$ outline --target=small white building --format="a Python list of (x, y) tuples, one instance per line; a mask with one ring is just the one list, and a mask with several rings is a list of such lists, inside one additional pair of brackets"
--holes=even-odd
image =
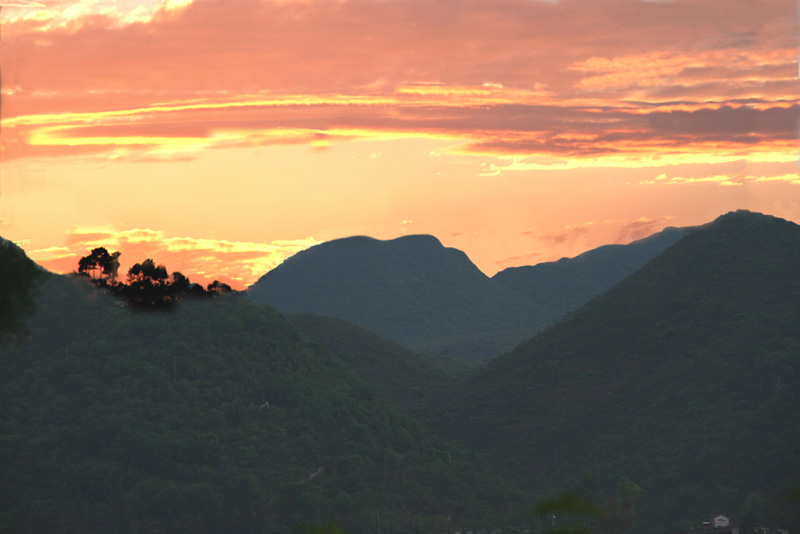
[(713, 518), (712, 522), (713, 528), (721, 528), (730, 526), (730, 522), (729, 518), (723, 515), (718, 515)]

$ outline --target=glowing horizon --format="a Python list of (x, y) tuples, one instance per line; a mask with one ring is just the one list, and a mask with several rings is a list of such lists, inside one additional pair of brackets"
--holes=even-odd
[[(219, 278), (241, 289), (286, 256), (312, 244), (357, 234), (386, 239), (409, 233), (431, 234), (466, 253), (489, 276), (501, 268), (572, 256), (603, 244), (627, 242), (665, 227), (697, 225), (740, 207), (800, 221), (798, 35), (797, 4), (788, 0), (619, 0), (614, 2), (518, 0), (495, 4), (413, 0), (249, 0), (232, 5), (222, 0), (81, 1), (6, 3), (0, 15), (3, 108), (0, 129), (0, 235), (23, 244), (32, 256), (63, 272), (78, 250), (83, 229), (101, 227), (132, 263), (149, 257), (192, 278)], [(146, 229), (150, 238), (131, 243), (137, 229)]]

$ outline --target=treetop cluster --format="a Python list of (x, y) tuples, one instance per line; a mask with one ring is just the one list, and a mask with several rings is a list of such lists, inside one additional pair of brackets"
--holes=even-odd
[(109, 291), (127, 301), (128, 305), (135, 307), (158, 308), (172, 305), (183, 297), (214, 297), (234, 292), (228, 284), (215, 280), (205, 287), (196, 283), (192, 283), (188, 277), (177, 271), (170, 274), (164, 264), (156, 264), (153, 259), (148, 258), (141, 262), (133, 265), (127, 272), (127, 283), (118, 281), (119, 260), (120, 252), (109, 253), (103, 246), (92, 250), (90, 254), (79, 259), (77, 274), (87, 277), (94, 285)]

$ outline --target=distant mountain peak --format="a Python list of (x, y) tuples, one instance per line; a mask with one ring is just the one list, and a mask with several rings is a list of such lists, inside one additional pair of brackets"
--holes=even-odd
[(403, 252), (420, 251), (432, 251), (445, 250), (445, 248), (437, 238), (431, 235), (421, 234), (415, 234), (383, 240), (367, 236), (352, 236), (330, 240), (316, 245), (297, 253), (284, 261), (282, 265), (299, 261), (303, 261), (319, 254), (338, 253), (349, 253), (368, 252), (378, 250)]
[(675, 230), (631, 246), (613, 245), (578, 257), (535, 267), (508, 269), (490, 279), (473, 264), (464, 252), (444, 246), (435, 236), (416, 234), (385, 240), (362, 236), (342, 238), (317, 245), (295, 255), (257, 281), (247, 292), (253, 300), (271, 305), (286, 313), (312, 313), (348, 321), (378, 333), (412, 349), (460, 356), (467, 359), (487, 359), (509, 349), (576, 307), (604, 291), (680, 238), (684, 232)]
[(375, 245), (384, 246), (392, 246), (398, 244), (422, 244), (430, 246), (434, 246), (443, 247), (439, 239), (432, 235), (426, 234), (411, 234), (389, 239), (380, 239), (368, 236), (359, 235), (333, 239), (310, 248), (333, 246), (347, 245), (364, 246)]
[(774, 219), (776, 220), (780, 218), (773, 216), (769, 215), (758, 212), (754, 212), (750, 210), (742, 209), (737, 209), (722, 215), (716, 219), (717, 221), (722, 220), (728, 220), (736, 218), (743, 218)]
[(440, 247), (445, 248), (438, 238), (432, 235), (426, 234), (410, 234), (412, 235), (407, 235), (396, 238), (390, 241), (400, 244), (408, 244)]
[(704, 226), (711, 228), (718, 227), (724, 225), (735, 225), (746, 224), (750, 225), (759, 223), (766, 224), (771, 224), (775, 223), (782, 224), (794, 224), (794, 223), (778, 217), (748, 210), (740, 209), (722, 215), (707, 225)]

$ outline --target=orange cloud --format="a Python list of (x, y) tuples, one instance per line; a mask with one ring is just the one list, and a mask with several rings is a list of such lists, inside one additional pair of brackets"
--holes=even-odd
[[(516, 158), (505, 170), (531, 169), (530, 162), (520, 166), (520, 158), (541, 157), (570, 157), (572, 165), (622, 166), (648, 166), (647, 160), (667, 157), (689, 158), (692, 154), (729, 160), (749, 151), (757, 161), (766, 153), (786, 161), (794, 157), (800, 114), (799, 105), (786, 103), (770, 106), (765, 102), (732, 105), (704, 104), (600, 108), (569, 100), (535, 104), (536, 97), (516, 90), (440, 87), (376, 97), (347, 97), (340, 95), (297, 95), (267, 99), (256, 96), (229, 101), (191, 102), (124, 110), (19, 116), (2, 120), (13, 141), (3, 147), (7, 159), (71, 148), (115, 156), (179, 154), (187, 155), (211, 148), (296, 143), (318, 146), (350, 139), (390, 140), (411, 137), (445, 138), (453, 140), (453, 152)], [(450, 91), (463, 96), (464, 101), (439, 100)], [(550, 167), (558, 162), (537, 162), (534, 166)], [(246, 109), (247, 117), (237, 114), (239, 109)], [(485, 173), (492, 176), (502, 165)]]
[[(620, 161), (633, 165), (650, 157), (690, 157), (706, 150), (711, 158), (739, 157), (745, 148), (786, 158), (797, 149), (783, 142), (797, 140), (798, 105), (796, 5), (791, 1), (689, 0), (666, 2), (565, 0), (557, 3), (513, 0), (499, 4), (431, 3), (424, 0), (319, 2), (243, 0), (233, 8), (226, 0), (195, 2), (106, 3), (90, 1), (54, 5), (42, 10), (4, 10), (2, 17), (13, 38), (4, 40), (4, 80), (3, 159), (79, 154), (169, 161), (208, 149), (299, 142), (318, 147), (354, 138), (387, 139), (414, 137), (452, 138), (454, 149), (462, 153), (520, 158), (569, 157), (583, 167), (599, 157), (608, 166)], [(724, 129), (735, 116), (753, 118), (747, 131)], [(709, 126), (710, 132), (691, 128), (693, 117)]]
[(539, 241), (555, 245), (573, 244), (576, 240), (580, 239), (590, 232), (591, 227), (596, 224), (593, 222), (585, 222), (580, 224), (566, 226), (561, 232), (553, 234), (549, 234), (538, 236)]
[(705, 183), (706, 184), (715, 184), (723, 186), (739, 186), (747, 184), (769, 182), (780, 182), (797, 185), (800, 185), (800, 174), (796, 173), (789, 173), (778, 175), (758, 175), (743, 174), (727, 175), (722, 174), (706, 176), (683, 177), (677, 176), (669, 176), (666, 174), (661, 174), (652, 180), (641, 181), (642, 184), (651, 185), (668, 185), (691, 184)]
[[(741, 83), (746, 82), (762, 82), (766, 80), (796, 80), (797, 62), (797, 49), (788, 47), (776, 50), (752, 50), (737, 48), (714, 50), (656, 51), (610, 58), (593, 57), (570, 66), (574, 70), (589, 74), (578, 82), (578, 87), (593, 91), (613, 89), (620, 90), (636, 89), (673, 85), (679, 77), (682, 83), (706, 83), (710, 80)], [(796, 97), (796, 92), (786, 96)]]
[(667, 222), (673, 217), (665, 217), (654, 219), (643, 217), (637, 220), (629, 222), (620, 228), (616, 237), (613, 243), (622, 244), (626, 244), (636, 240), (642, 239), (663, 230), (667, 226)]
[(170, 14), (189, 5), (194, 0), (157, 0), (129, 2), (100, 3), (95, 0), (76, 0), (68, 2), (46, 3), (17, 0), (5, 0), (1, 3), (4, 9), (0, 17), (0, 22), (7, 24), (26, 22), (34, 22), (41, 31), (62, 28), (70, 28), (81, 24), (82, 19), (102, 17), (115, 27), (131, 24), (150, 22), (156, 17)]
[(535, 252), (526, 254), (511, 256), (500, 260), (496, 260), (492, 262), (500, 270), (510, 267), (514, 267), (526, 265), (532, 265), (537, 263), (542, 253)]
[[(303, 227), (295, 235), (334, 235), (331, 227), (396, 233), (398, 220), (413, 219), (420, 232), (436, 221), (443, 235), (468, 227), (459, 244), (477, 243), (480, 229), (542, 228), (518, 240), (524, 247), (500, 247), (494, 235), (483, 243), (482, 266), (498, 258), (524, 262), (529, 244), (547, 260), (642, 231), (662, 213), (700, 210), (682, 201), (680, 189), (636, 188), (643, 182), (728, 184), (771, 182), (785, 194), (795, 181), (800, 100), (797, 3), (793, 0), (613, 0), (465, 2), (458, 0), (180, 0), (79, 0), (45, 2), (44, 9), (2, 7), (0, 61), (3, 74), (0, 152), (5, 179), (0, 207), (6, 215), (17, 213), (33, 243), (47, 243), (35, 253), (51, 267), (69, 271), (94, 242), (119, 250), (132, 263), (149, 256), (191, 276), (230, 277), (239, 288), (294, 247), (276, 242), (277, 255), (258, 249), (129, 229), (135, 225), (171, 228), (170, 216), (183, 227), (223, 228), (250, 244), (253, 221), (270, 212), (267, 228)], [(137, 202), (107, 193), (142, 170), (181, 196), (181, 205), (159, 217), (139, 216)], [(61, 239), (45, 230), (89, 221), (114, 220), (117, 227), (74, 233), (65, 247), (42, 248)], [(206, 196), (229, 170), (234, 188), (224, 193), (232, 200), (210, 225)], [(742, 198), (733, 187), (717, 187), (703, 209), (735, 209)], [(627, 220), (575, 230), (556, 244), (569, 221), (604, 218), (613, 209)], [(650, 219), (638, 223), (639, 208), (619, 208), (631, 199), (648, 206)], [(769, 199), (796, 217), (794, 198)], [(47, 211), (36, 188), (50, 187)], [(243, 274), (227, 270), (232, 259), (245, 266)], [(320, 149), (313, 158), (292, 144)], [(383, 153), (366, 167), (360, 158)], [(292, 209), (274, 210), (276, 197)], [(167, 204), (155, 198), (144, 211)], [(281, 149), (243, 150), (277, 144)], [(137, 167), (127, 162), (161, 162)], [(570, 205), (554, 206), (565, 197)]]
[(589, 249), (608, 244), (626, 244), (661, 231), (672, 221), (673, 216), (663, 216), (659, 217), (641, 217), (637, 219), (617, 219), (590, 221), (567, 225), (555, 231), (544, 233), (533, 230), (523, 231), (522, 235), (526, 236), (530, 252), (507, 257), (491, 262), (499, 268), (503, 268), (535, 264), (544, 261), (555, 261), (564, 257), (573, 257)]
[(126, 272), (130, 266), (147, 258), (166, 265), (170, 272), (180, 271), (193, 281), (205, 285), (216, 279), (226, 282), (236, 289), (243, 289), (291, 255), (318, 243), (315, 239), (279, 240), (266, 243), (241, 242), (215, 239), (167, 236), (162, 232), (149, 229), (118, 230), (112, 227), (83, 227), (74, 229), (67, 234), (67, 246), (27, 251), (30, 257), (45, 268), (62, 273), (75, 271), (79, 258), (88, 254), (92, 248), (101, 247), (121, 252), (121, 273)]

